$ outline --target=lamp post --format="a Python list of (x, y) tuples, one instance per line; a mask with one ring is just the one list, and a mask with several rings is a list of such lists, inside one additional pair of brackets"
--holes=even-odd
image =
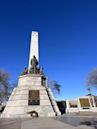
[(90, 88), (86, 89), (88, 90), (90, 97), (91, 95), (91, 89)]

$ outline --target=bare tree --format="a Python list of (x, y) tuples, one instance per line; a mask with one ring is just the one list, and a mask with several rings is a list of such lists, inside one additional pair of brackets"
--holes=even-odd
[(60, 93), (61, 85), (56, 81), (48, 80), (48, 85), (51, 89), (54, 94), (58, 93), (59, 94)]
[(10, 83), (9, 84), (10, 74), (9, 73), (3, 70), (0, 70), (0, 103), (1, 103), (7, 100), (9, 95), (9, 91)]
[(97, 69), (95, 69), (91, 71), (88, 76), (87, 81), (87, 85), (91, 87), (92, 85), (92, 87), (96, 87), (97, 89)]

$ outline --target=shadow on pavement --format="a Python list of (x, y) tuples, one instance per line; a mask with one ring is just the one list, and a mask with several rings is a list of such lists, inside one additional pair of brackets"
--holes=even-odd
[(76, 117), (68, 116), (64, 116), (60, 117), (53, 118), (56, 120), (63, 122), (64, 123), (66, 123), (73, 126), (77, 127), (82, 125), (86, 125), (88, 127), (89, 126), (90, 127), (94, 127), (92, 128), (97, 129), (97, 118), (90, 118), (86, 117), (88, 118), (84, 117), (80, 117), (74, 116)]
[(91, 121), (93, 122), (89, 121), (83, 121), (85, 122), (80, 122), (80, 125), (85, 125), (94, 127), (94, 129), (97, 129), (97, 121)]

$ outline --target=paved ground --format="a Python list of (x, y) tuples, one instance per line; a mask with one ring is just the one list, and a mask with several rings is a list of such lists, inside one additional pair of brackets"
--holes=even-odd
[(62, 116), (64, 117), (48, 118), (38, 118), (22, 119), (0, 119), (0, 129), (97, 129), (97, 118), (91, 117), (70, 116)]
[(75, 127), (79, 127), (88, 128), (86, 129), (90, 128), (93, 129), (91, 128), (96, 129), (97, 129), (97, 117), (95, 116), (85, 116), (71, 115), (66, 115), (64, 116), (58, 117), (54, 118), (54, 119), (67, 124), (71, 125)]

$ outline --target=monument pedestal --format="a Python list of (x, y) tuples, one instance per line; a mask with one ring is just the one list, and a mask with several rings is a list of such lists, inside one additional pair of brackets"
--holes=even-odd
[(23, 75), (19, 77), (18, 84), (17, 88), (14, 88), (14, 89), (4, 110), (4, 111), (1, 116), (2, 118), (6, 118), (25, 117), (31, 117), (32, 114), (30, 113), (38, 113), (36, 114), (40, 117), (52, 117), (58, 115), (60, 115), (60, 113), (55, 100), (53, 95), (51, 91), (47, 86), (47, 80), (43, 75), (37, 74), (26, 74), (28, 75)]

